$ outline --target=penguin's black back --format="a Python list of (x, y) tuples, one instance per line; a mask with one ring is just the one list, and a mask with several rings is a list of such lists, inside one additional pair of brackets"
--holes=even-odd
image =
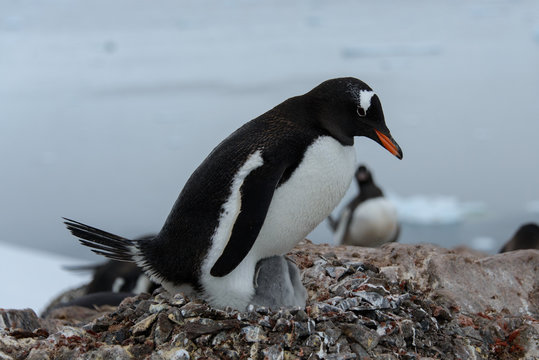
[[(211, 245), (211, 240), (217, 226), (223, 205), (230, 195), (231, 187), (235, 176), (248, 157), (257, 150), (261, 150), (264, 164), (272, 164), (281, 168), (282, 175), (278, 181), (277, 187), (285, 183), (300, 163), (307, 147), (319, 136), (326, 135), (325, 131), (315, 126), (307, 126), (306, 121), (310, 115), (307, 106), (302, 106), (303, 97), (296, 97), (288, 100), (241, 127), (220, 143), (191, 175), (176, 201), (162, 229), (156, 238), (151, 241), (142, 242), (138, 245), (151, 269), (159, 276), (166, 274), (166, 280), (179, 284), (189, 283), (199, 290), (200, 267)], [(250, 176), (263, 176), (264, 166), (253, 170)], [(173, 258), (170, 254), (177, 256)]]

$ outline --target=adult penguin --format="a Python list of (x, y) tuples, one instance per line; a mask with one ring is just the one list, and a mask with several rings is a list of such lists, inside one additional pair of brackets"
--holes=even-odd
[(500, 249), (500, 253), (522, 249), (539, 249), (539, 226), (534, 223), (528, 223), (521, 226), (509, 241)]
[(328, 80), (303, 95), (290, 98), (239, 128), (219, 144), (193, 173), (182, 190), (161, 230), (155, 238), (145, 241), (133, 241), (65, 218), (68, 229), (95, 252), (116, 260), (136, 262), (155, 282), (162, 284), (169, 292), (193, 291), (214, 306), (244, 309), (252, 300), (255, 293), (255, 270), (259, 260), (286, 253), (290, 250), (328, 216), (344, 195), (354, 175), (356, 158), (353, 146), (355, 136), (366, 136), (379, 143), (401, 160), (402, 152), (386, 125), (379, 98), (367, 84), (355, 78), (348, 77)]
[(398, 221), (396, 208), (393, 203), (384, 197), (384, 194), (374, 181), (371, 171), (364, 165), (360, 165), (355, 174), (355, 178), (359, 188), (359, 192), (356, 197), (352, 199), (342, 211), (339, 218), (335, 221), (330, 215), (328, 218), (330, 225), (334, 232), (335, 244), (342, 244), (369, 247), (377, 247), (389, 242), (393, 242), (397, 241), (400, 231), (400, 226)]

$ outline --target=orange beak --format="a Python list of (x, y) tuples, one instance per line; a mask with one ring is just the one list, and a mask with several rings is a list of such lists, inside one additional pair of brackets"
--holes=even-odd
[(382, 144), (389, 152), (395, 156), (401, 160), (403, 156), (402, 151), (397, 143), (391, 138), (385, 135), (379, 131), (375, 129), (375, 131)]

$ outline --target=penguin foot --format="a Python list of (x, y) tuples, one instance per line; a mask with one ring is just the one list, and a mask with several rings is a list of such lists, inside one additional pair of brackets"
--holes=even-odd
[(296, 306), (305, 307), (307, 296), (307, 291), (301, 282), (300, 274), (299, 270), (295, 264), (284, 256), (274, 256), (260, 260), (257, 264), (254, 281), (255, 287), (255, 294), (251, 300), (251, 304), (264, 306), (273, 309), (277, 309), (281, 307), (291, 307)]

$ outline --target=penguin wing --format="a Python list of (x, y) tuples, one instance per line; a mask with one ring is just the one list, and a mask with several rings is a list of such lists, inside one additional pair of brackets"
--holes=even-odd
[(229, 240), (223, 252), (210, 271), (211, 276), (221, 277), (227, 275), (238, 266), (248, 253), (252, 247), (256, 239), (265, 220), (267, 212), (275, 190), (286, 167), (284, 164), (266, 163), (255, 170), (246, 177), (241, 187), (241, 208), (233, 227)]

